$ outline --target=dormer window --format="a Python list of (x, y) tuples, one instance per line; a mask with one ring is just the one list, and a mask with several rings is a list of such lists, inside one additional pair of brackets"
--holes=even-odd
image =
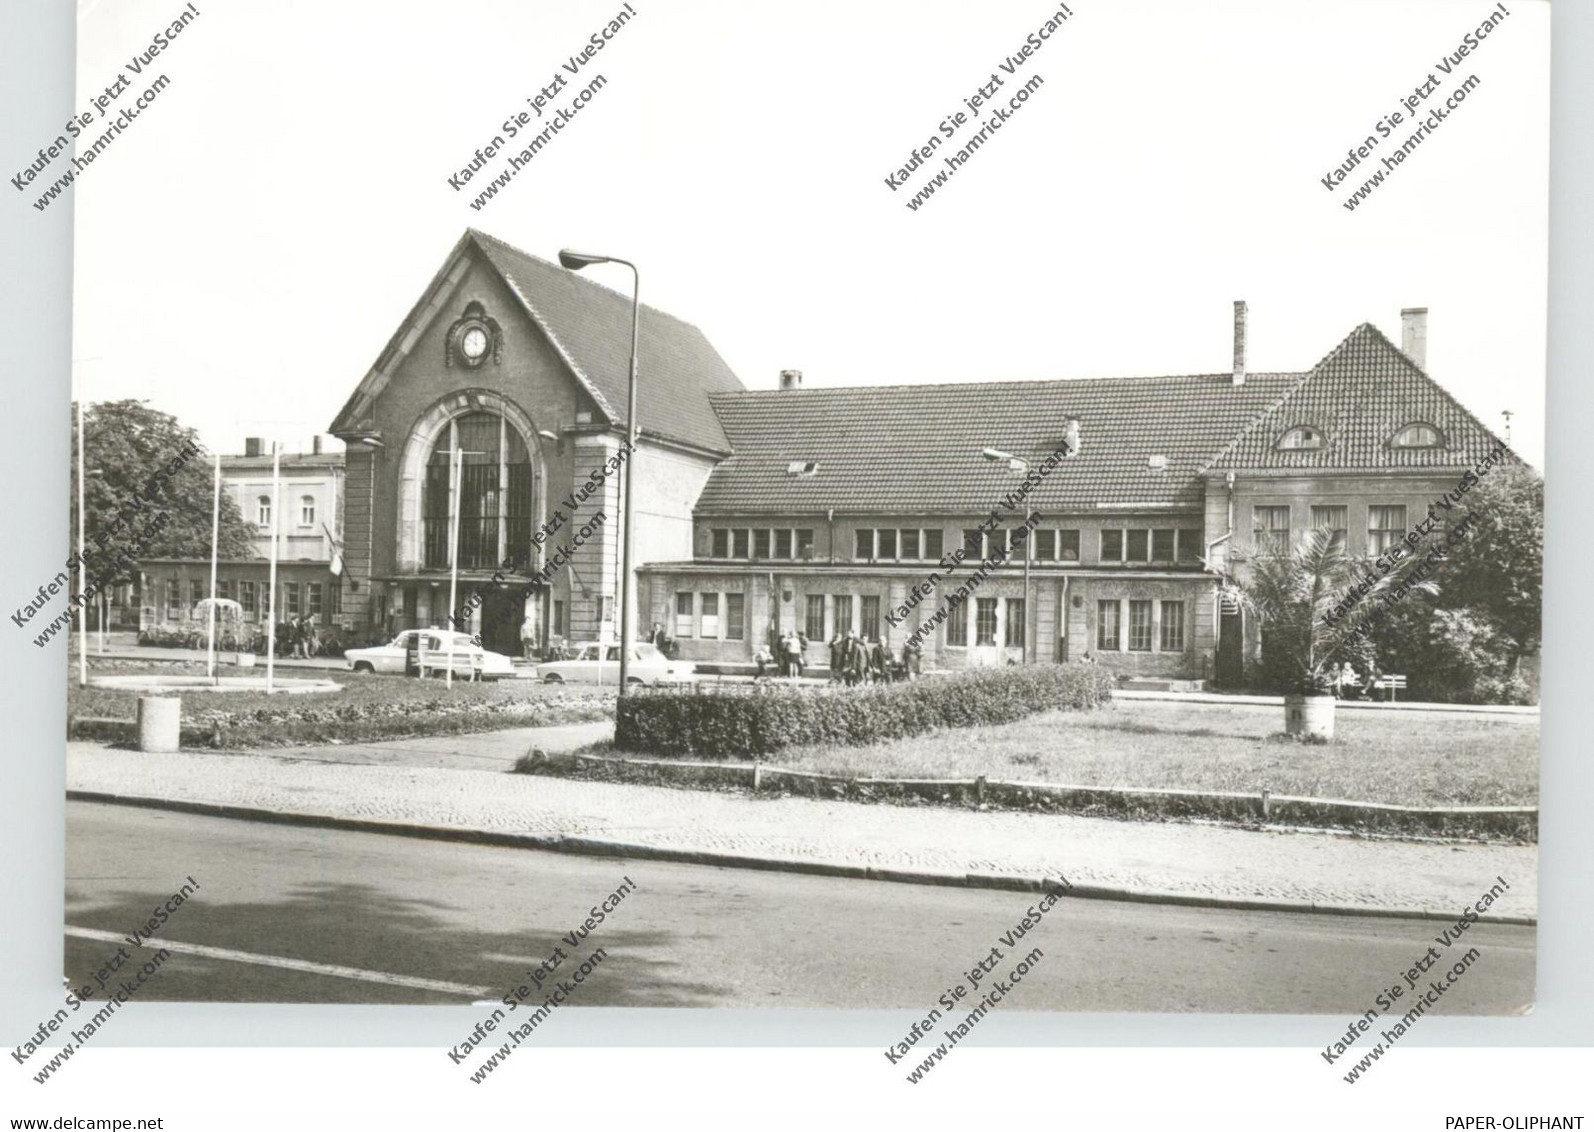
[(1444, 441), (1437, 427), (1423, 423), (1412, 423), (1399, 430), (1390, 440), (1390, 446), (1396, 448), (1434, 448), (1441, 447)]
[(1279, 450), (1315, 450), (1323, 448), (1324, 438), (1320, 430), (1312, 426), (1303, 425), (1292, 428), (1286, 432), (1280, 440), (1278, 446)]
[(818, 463), (814, 461), (789, 461), (786, 470), (788, 476), (800, 478), (809, 477), (815, 475), (818, 469)]

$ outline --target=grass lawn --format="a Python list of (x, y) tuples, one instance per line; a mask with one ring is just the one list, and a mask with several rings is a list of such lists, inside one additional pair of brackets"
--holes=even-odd
[(785, 749), (769, 761), (783, 767), (860, 777), (967, 778), (983, 775), (992, 780), (1257, 793), (1264, 788), (1278, 794), (1419, 806), (1474, 805), (1533, 805), (1537, 803), (1539, 720), (1531, 716), (1464, 717), (1413, 712), (1339, 711), (1336, 717), (1336, 740), (1328, 746), (1267, 739), (1283, 727), (1281, 706), (1182, 704), (1160, 701), (1119, 701), (1096, 711), (1047, 713), (1002, 726), (946, 730), (910, 739), (864, 747), (798, 747)]
[[(329, 678), (343, 687), (339, 692), (269, 695), (262, 692), (184, 692), (180, 697), (183, 726), (215, 733), (221, 746), (232, 748), (461, 733), (515, 727), (561, 724), (613, 718), (614, 691), (545, 685), (531, 680), (455, 681), (451, 691), (440, 678), (419, 679), (338, 671), (285, 668), (277, 670), (280, 676)], [(136, 720), (138, 691), (77, 686), (75, 667), (69, 676), (68, 717)], [(144, 664), (125, 662), (91, 668), (91, 674), (203, 675), (203, 661), (179, 664)], [(265, 673), (225, 668), (223, 675)]]

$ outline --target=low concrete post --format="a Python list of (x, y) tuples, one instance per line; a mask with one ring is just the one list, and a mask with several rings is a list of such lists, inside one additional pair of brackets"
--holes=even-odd
[(166, 753), (179, 751), (180, 738), (180, 714), (181, 702), (178, 697), (139, 697), (137, 718), (138, 728), (138, 746), (141, 751)]

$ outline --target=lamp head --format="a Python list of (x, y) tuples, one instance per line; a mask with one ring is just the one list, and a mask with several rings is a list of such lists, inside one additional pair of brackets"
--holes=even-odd
[(610, 261), (610, 257), (588, 253), (579, 252), (571, 249), (562, 249), (559, 254), (559, 260), (562, 267), (573, 271), (580, 270), (585, 267)]

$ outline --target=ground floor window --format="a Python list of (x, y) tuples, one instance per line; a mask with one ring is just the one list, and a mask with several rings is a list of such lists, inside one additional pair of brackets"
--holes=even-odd
[(844, 636), (853, 629), (852, 616), (852, 600), (851, 595), (832, 595), (834, 631), (836, 636)]
[(256, 582), (245, 580), (238, 583), (238, 593), (237, 598), (245, 614), (254, 614), (256, 610)]
[(715, 592), (700, 594), (701, 607), (700, 626), (700, 636), (707, 639), (716, 639), (720, 636), (719, 599), (720, 595)]
[(726, 620), (725, 637), (729, 640), (743, 640), (745, 635), (745, 608), (744, 595), (740, 593), (726, 593)]
[(1006, 606), (1005, 633), (1005, 643), (1008, 647), (1023, 648), (1025, 643), (1025, 630), (1026, 620), (1025, 616), (1026, 604), (1023, 599), (1007, 599)]
[(873, 640), (880, 639), (880, 598), (876, 595), (864, 595), (861, 600), (860, 634), (866, 638)]
[(308, 615), (320, 619), (323, 614), (323, 584), (318, 582), (308, 582), (306, 586), (306, 611)]
[(805, 633), (810, 640), (821, 641), (825, 639), (825, 603), (824, 596), (819, 594), (809, 594), (805, 600)]
[(178, 579), (166, 579), (165, 588), (165, 597), (166, 615), (168, 619), (180, 617), (181, 613), (181, 604), (180, 583)]
[(997, 615), (997, 598), (976, 598), (976, 646), (995, 646)]
[(693, 594), (685, 591), (676, 593), (675, 606), (675, 618), (674, 635), (678, 638), (689, 638), (693, 636)]
[(968, 641), (967, 613), (963, 605), (959, 604), (951, 607), (948, 612), (946, 641), (949, 646), (963, 647), (967, 645)]
[(217, 582), (217, 596), (222, 599), (235, 600), (234, 589), (235, 584), (232, 580), (222, 579)]
[(566, 604), (564, 600), (558, 599), (553, 601), (552, 633), (562, 637), (568, 635), (568, 626), (566, 614)]
[(1129, 651), (1152, 651), (1152, 602), (1148, 600), (1130, 600), (1129, 605), (1129, 634), (1128, 647)]
[(286, 617), (291, 618), (299, 616), (301, 611), (300, 606), (300, 585), (296, 582), (282, 583), (283, 612)]
[(1119, 602), (1115, 600), (1099, 600), (1098, 605), (1097, 646), (1098, 651), (1119, 651)]
[(189, 582), (189, 610), (192, 611), (205, 596), (205, 583), (196, 579)]
[(1184, 601), (1166, 601), (1161, 602), (1161, 617), (1160, 650), (1164, 652), (1178, 652), (1184, 650)]

